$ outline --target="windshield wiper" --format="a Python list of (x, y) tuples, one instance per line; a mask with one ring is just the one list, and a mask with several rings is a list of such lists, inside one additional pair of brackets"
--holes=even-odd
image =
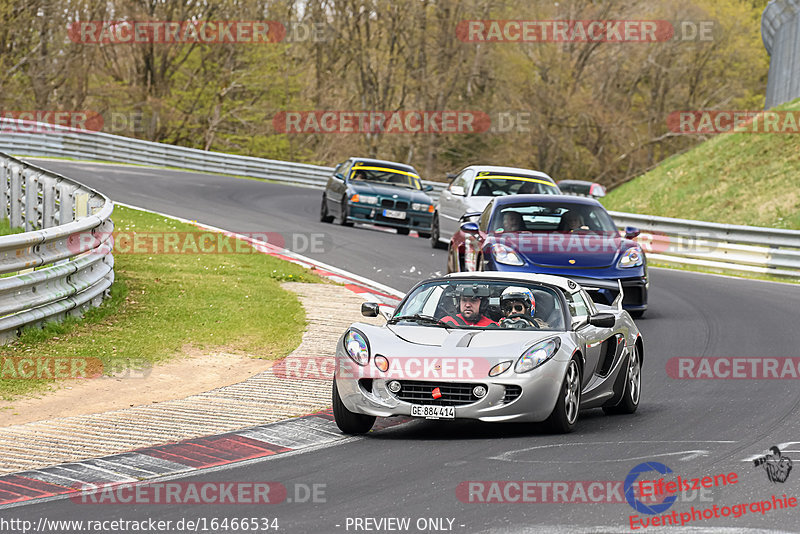
[(427, 323), (446, 328), (450, 328), (453, 326), (445, 322), (432, 316), (420, 314), (414, 314), (412, 315), (403, 315), (394, 317), (388, 321), (388, 324), (395, 324), (398, 322), (403, 320), (408, 321), (412, 321), (420, 323)]

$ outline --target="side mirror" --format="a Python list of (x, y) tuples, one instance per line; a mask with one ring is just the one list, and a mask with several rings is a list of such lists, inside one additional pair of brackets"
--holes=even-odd
[(477, 233), (479, 230), (478, 223), (471, 221), (461, 223), (460, 228), (464, 233)]
[(372, 302), (366, 302), (361, 304), (361, 312), (362, 316), (369, 317), (377, 317), (379, 314), (379, 304)]
[(423, 187), (423, 191), (428, 192), (433, 190), (433, 186), (431, 185), (426, 185)]
[(451, 180), (457, 177), (457, 174), (451, 173), (447, 173), (446, 178), (447, 176), (447, 179)]
[(449, 190), (450, 190), (451, 194), (458, 196), (466, 196), (466, 193), (463, 186), (451, 186)]
[(638, 228), (629, 226), (625, 228), (625, 237), (628, 239), (632, 239), (640, 235), (640, 231)]
[(336, 172), (334, 175), (335, 178), (342, 180), (344, 180), (344, 176), (340, 173)]
[(599, 313), (589, 317), (589, 323), (590, 325), (602, 328), (612, 328), (615, 324), (616, 320), (614, 315), (610, 313)]

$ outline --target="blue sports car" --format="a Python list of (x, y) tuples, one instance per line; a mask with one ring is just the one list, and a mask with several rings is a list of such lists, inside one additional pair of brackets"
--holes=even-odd
[(633, 317), (641, 317), (647, 308), (649, 286), (646, 257), (640, 246), (633, 240), (640, 232), (631, 226), (621, 235), (611, 217), (598, 201), (589, 198), (543, 195), (515, 195), (493, 199), (475, 222), (476, 214), (466, 214), (459, 230), (449, 242), (447, 272), (482, 271), (529, 272), (564, 276), (573, 279), (589, 291), (598, 302), (612, 303), (622, 287), (624, 293), (623, 306)]

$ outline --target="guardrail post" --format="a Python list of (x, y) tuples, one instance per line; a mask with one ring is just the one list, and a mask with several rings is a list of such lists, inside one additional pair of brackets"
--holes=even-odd
[(59, 183), (59, 195), (60, 199), (59, 208), (59, 224), (65, 224), (74, 221), (74, 195), (75, 187), (63, 182)]
[(25, 186), (25, 232), (40, 229), (39, 222), (39, 181), (40, 175), (27, 169), (23, 171), (23, 179)]
[(22, 201), (21, 178), (21, 168), (16, 165), (11, 166), (10, 181), (10, 215), (9, 220), (11, 228), (18, 228), (22, 226)]
[(56, 191), (55, 186), (56, 180), (42, 176), (41, 180), (43, 184), (42, 213), (42, 229), (49, 228), (56, 225), (55, 216), (55, 201)]
[(0, 159), (0, 187), (2, 187), (2, 199), (0, 199), (3, 219), (9, 219), (10, 200), (9, 169), (10, 162), (4, 159)]

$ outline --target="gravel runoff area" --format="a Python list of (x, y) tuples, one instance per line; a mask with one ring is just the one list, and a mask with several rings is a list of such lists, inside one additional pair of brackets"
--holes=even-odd
[[(101, 413), (45, 420), (0, 428), (0, 474), (16, 472), (124, 452), (134, 449), (226, 432), (277, 421), (318, 411), (330, 405), (331, 380), (291, 379), (278, 376), (269, 369), (241, 382), (184, 398)], [(300, 345), (286, 358), (313, 358), (332, 357), (339, 337), (353, 321), (383, 323), (381, 318), (369, 319), (360, 315), (360, 305), (365, 299), (342, 285), (329, 284), (284, 283), (283, 287), (297, 294), (306, 310), (308, 324)]]

